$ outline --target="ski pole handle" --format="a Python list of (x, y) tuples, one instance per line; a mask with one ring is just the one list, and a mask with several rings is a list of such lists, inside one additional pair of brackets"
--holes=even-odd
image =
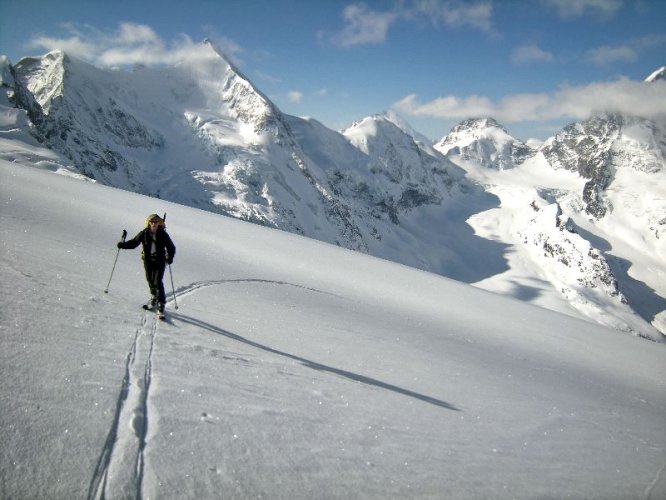
[(127, 232), (124, 228), (123, 230), (121, 240), (122, 241), (124, 242), (126, 238), (127, 234)]

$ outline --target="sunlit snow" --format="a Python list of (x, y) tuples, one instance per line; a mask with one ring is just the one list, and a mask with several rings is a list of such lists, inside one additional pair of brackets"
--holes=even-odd
[[(663, 498), (666, 491), (666, 346), (533, 306), (448, 279), (302, 237), (60, 175), (32, 166), (25, 157), (49, 153), (35, 149), (16, 156), (16, 163), (0, 160), (0, 229), (2, 233), (0, 343), (1, 417), (0, 498), (273, 498), (296, 499), (331, 498)], [(148, 213), (167, 212), (167, 227), (178, 249), (166, 323), (139, 308), (148, 295), (138, 251), (121, 251), (108, 294), (104, 294), (122, 229), (137, 231)]]

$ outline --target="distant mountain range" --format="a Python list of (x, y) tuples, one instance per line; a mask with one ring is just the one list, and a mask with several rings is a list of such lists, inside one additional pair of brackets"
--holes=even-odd
[[(632, 116), (605, 113), (567, 127), (536, 149), (512, 137), (492, 118), (467, 119), (434, 145), (392, 112), (366, 117), (338, 133), (315, 120), (285, 115), (209, 42), (204, 41), (191, 59), (166, 69), (138, 67), (132, 71), (102, 70), (59, 51), (13, 63), (0, 57), (0, 157), (172, 201), (310, 237), (436, 273), (649, 338), (662, 340), (666, 325), (666, 123)], [(648, 78), (645, 85), (663, 85), (663, 67)]]

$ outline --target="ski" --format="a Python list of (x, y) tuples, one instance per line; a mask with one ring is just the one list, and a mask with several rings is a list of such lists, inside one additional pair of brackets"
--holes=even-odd
[(158, 305), (157, 304), (153, 304), (149, 302), (150, 303), (144, 304), (143, 303), (142, 308), (147, 311), (151, 311), (156, 313), (158, 319), (162, 320), (166, 320), (166, 316), (164, 311), (159, 309)]

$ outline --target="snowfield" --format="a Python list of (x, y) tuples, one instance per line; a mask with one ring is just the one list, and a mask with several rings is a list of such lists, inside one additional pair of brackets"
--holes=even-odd
[[(77, 179), (29, 166), (28, 153), (13, 163), (0, 159), (1, 302), (0, 331), (1, 408), (0, 497), (9, 499), (136, 498), (154, 499), (259, 498), (289, 499), (408, 498), (484, 499), (489, 498), (666, 498), (666, 346), (438, 276), (306, 238)], [(171, 293), (166, 323), (139, 308), (148, 295), (138, 251), (121, 251), (108, 295), (104, 294), (122, 229), (134, 235), (151, 212), (167, 212), (167, 227), (178, 249), (173, 269), (177, 305)]]

